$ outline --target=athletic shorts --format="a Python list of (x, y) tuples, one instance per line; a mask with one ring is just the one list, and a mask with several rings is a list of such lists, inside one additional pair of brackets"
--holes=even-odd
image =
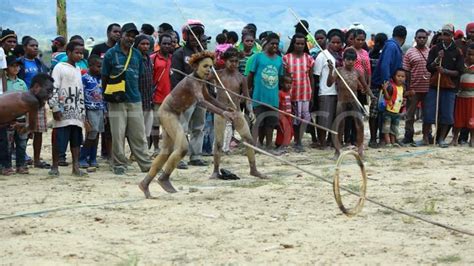
[(83, 140), (82, 129), (80, 126), (70, 125), (70, 126), (54, 128), (52, 135), (52, 141), (53, 145), (56, 145), (59, 149), (59, 154), (66, 152), (66, 147), (69, 142), (71, 148), (76, 148), (81, 146)]
[(33, 131), (39, 133), (47, 132), (47, 120), (46, 109), (43, 107), (41, 107), (38, 111), (37, 116), (37, 120), (36, 129)]
[(87, 118), (91, 126), (91, 130), (87, 133), (87, 139), (92, 140), (96, 139), (99, 133), (100, 133), (104, 132), (105, 128), (104, 121), (104, 111), (102, 110), (86, 110)]
[(279, 113), (265, 106), (260, 105), (255, 107), (254, 108), (254, 112), (256, 116), (256, 122), (255, 126), (260, 127), (272, 128), (276, 128), (279, 124)]
[(400, 114), (393, 113), (386, 111), (384, 113), (384, 120), (383, 124), (382, 133), (386, 134), (390, 134), (394, 136), (397, 138), (399, 133), (400, 115)]

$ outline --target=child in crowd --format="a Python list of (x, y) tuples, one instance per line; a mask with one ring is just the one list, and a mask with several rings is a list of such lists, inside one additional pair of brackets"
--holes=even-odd
[(67, 62), (61, 62), (56, 65), (52, 73), (55, 89), (52, 97), (49, 102), (54, 117), (52, 139), (53, 152), (52, 150), (53, 164), (48, 175), (59, 176), (59, 154), (64, 153), (69, 142), (72, 155), (72, 174), (76, 176), (83, 176), (88, 174), (79, 169), (79, 162), (80, 148), (83, 139), (82, 130), (84, 126), (85, 113), (83, 85), (81, 75), (81, 71), (76, 65), (83, 57), (83, 52), (84, 48), (80, 43), (74, 42), (70, 42), (67, 46), (66, 50), (68, 58)]
[[(27, 141), (28, 139), (28, 133), (22, 132), (21, 133), (19, 129), (11, 128), (8, 131), (9, 147), (12, 148), (9, 152), (9, 157), (11, 161), (11, 155), (15, 150), (16, 160), (16, 173), (23, 174), (29, 174), (28, 169), (25, 162)], [(7, 93), (12, 92), (27, 92), (28, 90), (26, 83), (22, 80), (18, 78), (18, 74), (20, 69), (21, 62), (16, 60), (15, 56), (9, 56), (5, 59), (7, 60), (6, 83), (7, 84), (6, 89)], [(15, 122), (20, 123), (26, 123), (26, 115), (18, 116)], [(12, 168), (9, 172), (13, 172)]]
[(382, 131), (384, 138), (386, 147), (401, 147), (397, 142), (397, 138), (399, 130), (400, 114), (401, 106), (402, 108), (403, 98), (406, 96), (412, 96), (415, 92), (412, 90), (408, 92), (405, 91), (405, 87), (406, 73), (404, 69), (398, 69), (393, 76), (391, 81), (383, 84), (382, 88), (383, 96), (384, 100), (382, 105), (385, 107), (384, 116), (384, 121)]
[(457, 96), (456, 100), (455, 109), (455, 119), (453, 133), (453, 139), (452, 144), (456, 146), (458, 143), (458, 139), (461, 128), (465, 128), (469, 129), (470, 133), (470, 147), (474, 147), (474, 77), (474, 43), (471, 43), (468, 48), (466, 57), (465, 62), (466, 67), (463, 73), (460, 78), (460, 91)]
[[(290, 143), (293, 136), (293, 121), (291, 116), (285, 115), (279, 115), (279, 126), (277, 129), (277, 134), (275, 144), (278, 149), (280, 154), (288, 152), (288, 147)], [(285, 75), (281, 84), (279, 94), (279, 110), (289, 113), (293, 112), (292, 111), (291, 98), (290, 90), (291, 91), (293, 81), (291, 75)]]
[[(334, 67), (332, 63), (329, 63), (329, 73), (326, 86), (327, 84), (328, 87), (335, 83), (337, 91), (338, 97), (336, 116), (335, 123), (338, 134), (338, 138), (333, 138), (334, 145), (336, 150), (335, 154), (335, 158), (339, 157), (341, 148), (341, 144), (345, 125), (345, 118), (350, 116), (354, 118), (357, 138), (356, 145), (360, 156), (364, 155), (363, 139), (364, 137), (364, 129), (362, 117), (362, 111), (358, 105), (354, 97), (338, 75), (333, 74)], [(369, 90), (364, 78), (354, 67), (355, 60), (357, 59), (357, 53), (353, 48), (349, 48), (345, 52), (343, 56), (344, 63), (343, 67), (339, 67), (338, 71), (342, 77), (347, 83), (350, 89), (357, 96), (357, 89), (362, 89), (362, 92), (367, 93), (372, 97), (374, 97), (370, 90)]]
[(103, 90), (101, 86), (101, 73), (102, 59), (96, 55), (91, 55), (88, 60), (89, 72), (82, 76), (82, 82), (84, 89), (84, 103), (86, 110), (86, 122), (88, 130), (86, 133), (86, 139), (84, 144), (81, 149), (80, 154), (79, 163), (81, 168), (98, 167), (98, 164), (96, 159), (97, 155), (97, 150), (99, 137), (99, 133), (104, 132), (104, 121), (105, 103), (102, 96)]
[(216, 40), (217, 44), (215, 50), (216, 61), (215, 66), (216, 64), (216, 69), (221, 69), (225, 67), (225, 62), (223, 58), (222, 57), (223, 53), (229, 48), (234, 46), (233, 45), (229, 43), (227, 43), (227, 38), (225, 34), (221, 33), (216, 36)]

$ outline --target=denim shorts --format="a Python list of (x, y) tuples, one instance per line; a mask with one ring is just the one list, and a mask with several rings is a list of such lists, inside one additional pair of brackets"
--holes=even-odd
[[(439, 123), (445, 125), (454, 125), (454, 113), (456, 94), (456, 90), (450, 89), (440, 89), (439, 100), (439, 106), (438, 115)], [(423, 123), (428, 124), (436, 124), (436, 104), (437, 92), (436, 88), (431, 87), (426, 96), (423, 107)]]

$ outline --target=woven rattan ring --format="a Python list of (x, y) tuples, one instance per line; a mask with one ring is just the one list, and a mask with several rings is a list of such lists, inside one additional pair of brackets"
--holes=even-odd
[[(362, 160), (360, 156), (357, 152), (353, 151), (344, 151), (339, 157), (336, 164), (336, 170), (334, 175), (333, 186), (334, 195), (338, 206), (342, 212), (346, 215), (350, 217), (355, 215), (359, 213), (362, 209), (365, 201), (366, 193), (367, 181), (367, 177), (364, 165)], [(339, 178), (341, 165), (344, 159), (348, 155), (353, 155), (356, 159), (362, 174), (362, 182), (359, 191), (359, 199), (357, 205), (353, 208), (348, 209), (343, 205), (340, 192)], [(354, 192), (350, 194), (358, 195)]]

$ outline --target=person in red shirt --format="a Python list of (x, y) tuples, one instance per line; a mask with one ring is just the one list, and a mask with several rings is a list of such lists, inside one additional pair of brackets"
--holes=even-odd
[[(275, 144), (278, 148), (280, 154), (288, 152), (288, 147), (290, 144), (293, 137), (293, 121), (291, 116), (285, 115), (281, 115), (279, 118), (279, 126), (277, 129), (277, 134)], [(293, 112), (292, 111), (291, 98), (290, 90), (291, 91), (293, 81), (291, 75), (285, 75), (282, 85), (279, 92), (279, 110), (289, 113)]]
[(160, 107), (166, 96), (170, 93), (171, 87), (171, 82), (170, 78), (172, 42), (172, 36), (168, 34), (164, 33), (159, 36), (159, 42), (160, 50), (157, 52), (151, 55), (151, 61), (153, 64), (153, 82), (155, 86), (155, 90), (153, 96), (153, 106), (154, 116), (152, 135), (153, 145), (155, 150), (154, 155), (155, 157), (159, 152), (159, 130), (160, 122), (158, 116), (158, 111)]

